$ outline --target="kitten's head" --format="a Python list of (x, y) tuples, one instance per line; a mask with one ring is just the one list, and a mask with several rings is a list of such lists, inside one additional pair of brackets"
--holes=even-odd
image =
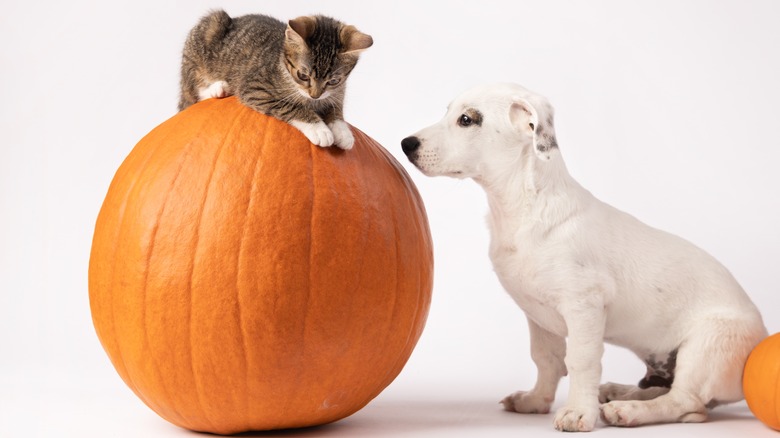
[(336, 91), (342, 89), (347, 78), (358, 60), (360, 52), (370, 47), (373, 43), (371, 36), (360, 32), (353, 26), (347, 25), (328, 17), (319, 15), (300, 17), (289, 21), (285, 36), (284, 50), (285, 64), (291, 76), (298, 86), (301, 94), (312, 99), (327, 99)]

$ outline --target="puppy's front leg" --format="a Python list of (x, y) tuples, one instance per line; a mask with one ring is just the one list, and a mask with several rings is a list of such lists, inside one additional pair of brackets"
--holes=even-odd
[(606, 314), (603, 303), (592, 296), (584, 297), (573, 297), (572, 302), (564, 304), (559, 308), (567, 326), (568, 336), (568, 343), (565, 361), (570, 378), (569, 396), (566, 405), (557, 412), (554, 422), (555, 428), (562, 431), (592, 431), (599, 416), (599, 385), (601, 377), (601, 360), (604, 349), (603, 342), (606, 320)]
[(536, 384), (531, 391), (518, 391), (506, 397), (501, 402), (507, 411), (522, 413), (534, 413), (545, 414), (549, 413), (561, 377), (566, 376), (566, 368), (564, 362), (566, 351), (565, 339), (542, 328), (529, 318), (528, 321), (530, 337), (531, 355), (532, 359), (536, 365), (538, 371)]

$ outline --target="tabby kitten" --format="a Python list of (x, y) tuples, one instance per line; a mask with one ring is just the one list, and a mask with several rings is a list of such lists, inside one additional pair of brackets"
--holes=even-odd
[(191, 30), (185, 44), (182, 57), (180, 111), (200, 100), (215, 97), (220, 98), (235, 94), (242, 103), (260, 112), (283, 120), (298, 129), (313, 143), (320, 146), (336, 145), (343, 149), (350, 149), (354, 142), (350, 128), (343, 119), (343, 103), (346, 79), (358, 61), (359, 53), (373, 45), (372, 37), (358, 31), (355, 27), (321, 15), (300, 17), (289, 21), (287, 25), (271, 17), (260, 15), (248, 15), (232, 18), (225, 11), (219, 10), (208, 14)]

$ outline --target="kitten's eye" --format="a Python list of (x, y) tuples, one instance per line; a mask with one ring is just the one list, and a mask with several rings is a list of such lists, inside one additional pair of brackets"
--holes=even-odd
[(466, 127), (470, 126), (473, 122), (472, 118), (465, 114), (462, 114), (458, 120), (458, 125), (462, 127)]
[(334, 86), (338, 85), (341, 81), (341, 79), (339, 78), (332, 78), (334, 79), (330, 79), (327, 83), (328, 86)]
[(306, 74), (301, 72), (302, 71), (298, 71), (297, 74), (298, 77), (300, 81), (306, 82), (310, 81), (310, 77)]

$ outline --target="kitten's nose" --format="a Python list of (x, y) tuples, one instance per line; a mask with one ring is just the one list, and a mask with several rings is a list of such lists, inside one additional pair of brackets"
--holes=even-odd
[(421, 143), (418, 138), (414, 136), (410, 136), (402, 140), (401, 145), (403, 151), (407, 156), (416, 151), (419, 147)]
[(319, 99), (323, 97), (326, 91), (325, 84), (316, 81), (312, 81), (308, 88), (308, 92), (312, 99)]

